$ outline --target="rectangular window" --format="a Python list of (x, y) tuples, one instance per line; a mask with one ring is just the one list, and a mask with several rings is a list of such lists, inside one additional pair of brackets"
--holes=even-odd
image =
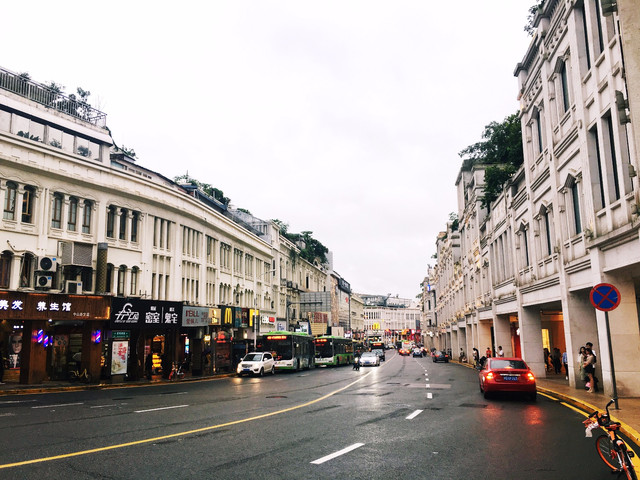
[[(590, 162), (592, 173), (598, 180), (598, 191), (596, 191), (594, 184), (594, 201), (596, 209), (597, 210), (604, 208), (606, 204), (605, 199), (603, 169), (598, 136), (598, 129), (596, 124), (589, 131), (589, 138), (590, 142), (589, 149)], [(593, 159), (595, 159), (595, 164), (593, 163)]]
[(115, 222), (116, 210), (114, 206), (110, 206), (107, 211), (107, 217), (106, 234), (107, 238), (115, 238)]
[(35, 191), (34, 187), (26, 186), (23, 194), (22, 205), (22, 223), (33, 224), (33, 204), (35, 196)]
[(579, 194), (578, 189), (578, 184), (574, 182), (571, 188), (571, 192), (573, 207), (574, 232), (574, 234), (578, 234), (582, 232), (580, 212)]
[(11, 265), (13, 257), (9, 252), (3, 252), (0, 256), (0, 288), (9, 288), (11, 268)]
[(546, 247), (547, 255), (551, 255), (553, 253), (552, 249), (551, 234), (551, 229), (550, 224), (549, 213), (550, 212), (546, 211), (543, 216), (545, 231), (545, 235)]
[(69, 202), (68, 223), (66, 228), (70, 231), (76, 231), (77, 229), (78, 201), (77, 198), (71, 198)]
[(62, 218), (62, 206), (63, 202), (62, 200), (62, 196), (56, 193), (53, 198), (52, 212), (51, 221), (51, 227), (59, 229), (61, 228)]
[(589, 49), (589, 44), (590, 44), (589, 40), (587, 24), (586, 13), (585, 8), (585, 4), (583, 3), (580, 9), (582, 19), (583, 27), (583, 40), (584, 44), (580, 46), (582, 51), (583, 51), (586, 62), (587, 71), (591, 68), (591, 61)]
[(609, 154), (609, 165), (611, 169), (611, 175), (613, 182), (614, 197), (612, 200), (614, 201), (620, 199), (620, 187), (618, 173), (617, 159), (615, 146), (613, 126), (612, 124), (611, 115), (604, 118), (608, 132)]
[(91, 233), (91, 228), (92, 208), (93, 204), (89, 201), (84, 201), (83, 216), (82, 233), (87, 234)]
[(523, 230), (522, 234), (523, 236), (524, 249), (525, 259), (525, 265), (526, 267), (530, 266), (529, 248), (528, 241), (527, 230)]
[(121, 240), (126, 240), (127, 225), (128, 217), (128, 212), (125, 208), (120, 210), (119, 229), (118, 238)]
[(604, 50), (604, 41), (602, 27), (601, 17), (600, 0), (593, 0), (595, 13), (597, 30), (598, 38), (598, 45), (599, 49), (596, 56), (599, 56)]
[(570, 106), (569, 89), (566, 63), (563, 63), (560, 71), (560, 75), (562, 94), (562, 100), (563, 112), (567, 112)]
[(137, 243), (138, 241), (138, 233), (139, 213), (137, 212), (133, 212), (132, 215), (131, 231), (131, 235), (130, 238), (131, 242)]
[(6, 220), (15, 220), (15, 209), (17, 190), (17, 185), (11, 182), (7, 182), (7, 188), (5, 194), (4, 210), (3, 217)]

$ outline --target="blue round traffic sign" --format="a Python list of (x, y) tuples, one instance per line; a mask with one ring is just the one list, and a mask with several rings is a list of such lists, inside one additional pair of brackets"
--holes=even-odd
[(597, 309), (603, 311), (610, 311), (615, 309), (620, 304), (621, 298), (619, 290), (613, 285), (606, 283), (602, 283), (593, 287), (590, 294), (590, 300), (592, 305)]

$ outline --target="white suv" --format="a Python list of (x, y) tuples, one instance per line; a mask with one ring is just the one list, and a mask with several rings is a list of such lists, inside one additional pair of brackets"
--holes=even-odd
[(238, 376), (242, 376), (244, 374), (251, 374), (263, 376), (266, 373), (275, 374), (275, 362), (270, 352), (253, 352), (246, 355), (237, 366), (237, 372)]

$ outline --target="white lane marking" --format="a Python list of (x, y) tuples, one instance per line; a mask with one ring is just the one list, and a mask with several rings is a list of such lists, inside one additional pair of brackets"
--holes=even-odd
[(430, 388), (430, 384), (426, 384), (426, 388)]
[(188, 407), (188, 405), (178, 405), (176, 406), (162, 407), (158, 408), (134, 411), (134, 413), (144, 413), (148, 412), (164, 410), (171, 409)]
[(28, 403), (32, 403), (37, 401), (35, 400), (15, 400), (13, 401), (6, 401), (0, 402), (0, 405), (11, 404)]
[(5, 417), (14, 416), (17, 414), (13, 413), (3, 413), (5, 414), (0, 414), (0, 417)]
[(415, 410), (413, 413), (406, 417), (407, 420), (411, 420), (418, 416), (419, 414), (423, 412), (423, 410), (417, 409), (419, 410)]
[(364, 445), (364, 443), (356, 443), (341, 450), (334, 453), (313, 461), (309, 463), (318, 465), (354, 450)]
[(427, 397), (428, 399), (432, 399), (433, 397), (433, 395), (430, 391), (428, 394), (427, 392)]
[(93, 406), (89, 408), (93, 409), (100, 408), (112, 407), (116, 407), (120, 405), (127, 405), (126, 403), (122, 403), (120, 404), (112, 404)]
[(83, 402), (78, 402), (77, 403), (57, 404), (51, 405), (37, 406), (32, 407), (30, 408), (34, 409), (51, 408), (67, 406), (82, 405), (83, 405)]

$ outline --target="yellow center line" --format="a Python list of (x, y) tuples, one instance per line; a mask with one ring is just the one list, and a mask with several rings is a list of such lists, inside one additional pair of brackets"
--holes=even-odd
[(265, 418), (281, 414), (312, 405), (331, 397), (347, 389), (361, 381), (373, 372), (369, 372), (358, 379), (336, 390), (316, 399), (294, 406), (280, 410), (260, 415), (211, 426), (150, 438), (124, 443), (105, 446), (92, 449), (45, 457), (0, 465), (0, 469), (4, 469), (32, 464), (48, 462), (68, 458), (91, 454), (155, 442), (173, 438), (196, 434), (234, 425), (240, 424)]

